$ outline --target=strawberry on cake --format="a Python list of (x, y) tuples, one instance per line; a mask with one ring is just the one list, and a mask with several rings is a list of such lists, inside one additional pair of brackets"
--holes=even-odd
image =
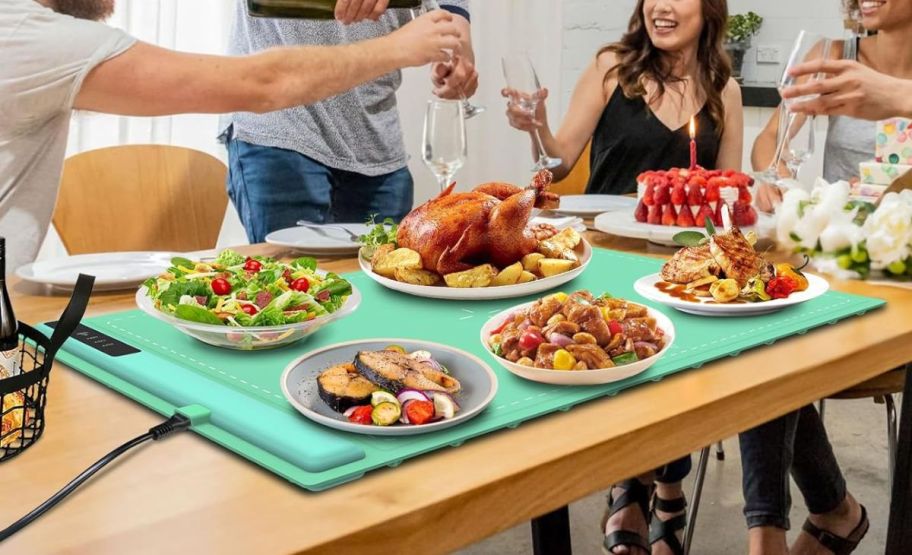
[(638, 177), (639, 202), (634, 215), (638, 222), (656, 225), (683, 227), (704, 227), (707, 218), (718, 226), (722, 226), (722, 205), (728, 205), (734, 223), (740, 227), (754, 226), (757, 221), (757, 213), (751, 204), (752, 200), (750, 189), (754, 182), (753, 178), (743, 173), (732, 170), (708, 170), (699, 167), (693, 170), (673, 168), (666, 171), (646, 171)]

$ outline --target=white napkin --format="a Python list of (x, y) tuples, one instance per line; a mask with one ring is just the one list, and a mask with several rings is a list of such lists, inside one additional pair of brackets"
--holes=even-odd
[(552, 217), (538, 216), (531, 220), (531, 225), (547, 224), (555, 227), (556, 229), (561, 230), (568, 228), (572, 228), (579, 232), (583, 232), (587, 229), (583, 219), (579, 217), (569, 216)]

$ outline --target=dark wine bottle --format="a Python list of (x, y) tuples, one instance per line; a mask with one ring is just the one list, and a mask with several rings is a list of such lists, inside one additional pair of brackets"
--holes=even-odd
[[(262, 17), (328, 20), (334, 19), (337, 0), (247, 0), (248, 11), (251, 16)], [(390, 0), (388, 8), (420, 8), (423, 0)]]
[(18, 364), (19, 339), (17, 322), (6, 286), (5, 275), (6, 270), (5, 249), (5, 239), (0, 236), (0, 378), (14, 376), (19, 373)]

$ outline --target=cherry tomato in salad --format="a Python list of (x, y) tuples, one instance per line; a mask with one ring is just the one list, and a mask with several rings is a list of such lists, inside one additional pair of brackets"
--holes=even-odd
[(522, 351), (533, 351), (539, 347), (544, 341), (544, 337), (540, 332), (532, 330), (526, 330), (520, 338), (518, 345)]
[(615, 320), (611, 320), (608, 324), (609, 330), (613, 336), (623, 333), (623, 328), (619, 322)]
[(258, 311), (258, 310), (256, 306), (252, 304), (245, 304), (241, 306), (241, 310), (247, 314), (251, 316), (257, 315)]
[(372, 416), (373, 407), (370, 405), (358, 406), (351, 414), (349, 417), (349, 421), (353, 423), (365, 425), (372, 425)]
[(211, 288), (213, 292), (217, 295), (227, 295), (231, 293), (232, 287), (230, 283), (226, 279), (222, 278), (216, 278), (211, 283)]
[(306, 293), (310, 288), (310, 283), (307, 279), (302, 277), (297, 279), (292, 282), (290, 286), (292, 290)]
[(256, 273), (262, 271), (262, 264), (258, 261), (250, 257), (248, 257), (243, 268), (247, 271)]
[(419, 425), (425, 424), (433, 419), (435, 414), (434, 404), (429, 401), (420, 401), (416, 400), (408, 402), (405, 408), (407, 417), (410, 424)]

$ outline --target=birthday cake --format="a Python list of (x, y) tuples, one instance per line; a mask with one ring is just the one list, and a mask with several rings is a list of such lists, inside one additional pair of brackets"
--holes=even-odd
[(852, 192), (853, 197), (872, 199), (877, 199), (883, 194), (884, 190), (896, 180), (912, 170), (912, 120), (900, 118), (894, 118), (877, 122), (875, 160), (861, 163), (859, 167), (860, 183), (854, 186)]
[(683, 227), (704, 227), (707, 219), (717, 226), (722, 226), (722, 206), (728, 206), (734, 224), (743, 227), (755, 225), (757, 221), (757, 213), (753, 207), (750, 189), (754, 182), (753, 178), (743, 173), (732, 170), (708, 170), (698, 167), (693, 170), (674, 168), (664, 171), (646, 171), (638, 177), (638, 202), (634, 217), (638, 222), (656, 225)]

